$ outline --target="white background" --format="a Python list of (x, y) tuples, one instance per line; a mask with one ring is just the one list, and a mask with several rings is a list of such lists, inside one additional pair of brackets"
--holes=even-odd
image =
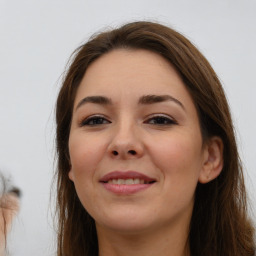
[(174, 0), (139, 0), (135, 1), (107, 0), (44, 0), (40, 1), (0, 0), (0, 169), (7, 173), (12, 175), (14, 183), (22, 189), (23, 193), (20, 213), (13, 228), (9, 243), (9, 247), (12, 255), (21, 256), (43, 256), (54, 255), (55, 245), (52, 215), (50, 204), (50, 190), (54, 167), (54, 105), (60, 82), (60, 78), (71, 52), (93, 33), (107, 27), (119, 25), (125, 22), (143, 19), (157, 21), (172, 26), (184, 34), (197, 45), (213, 66), (223, 83), (231, 108), (237, 132), (239, 147), (246, 171), (246, 182), (250, 193), (252, 206), (256, 204), (256, 157), (255, 152), (256, 140), (255, 136), (256, 128), (256, 87), (255, 83), (256, 65), (256, 0), (250, 0)]

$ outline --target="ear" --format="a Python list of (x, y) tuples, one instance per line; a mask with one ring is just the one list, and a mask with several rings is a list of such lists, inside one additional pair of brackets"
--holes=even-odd
[(199, 175), (199, 182), (204, 184), (209, 182), (213, 180), (217, 177), (218, 177), (222, 170), (223, 166), (223, 143), (221, 138), (216, 136), (214, 136), (209, 139), (206, 143), (204, 149), (204, 157), (202, 169)]
[(74, 182), (74, 174), (71, 166), (69, 173), (68, 174), (70, 180)]

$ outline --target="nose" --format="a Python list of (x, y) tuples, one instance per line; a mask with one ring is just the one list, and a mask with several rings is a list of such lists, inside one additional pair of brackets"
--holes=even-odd
[(113, 135), (111, 139), (111, 141), (109, 145), (108, 150), (109, 155), (113, 158), (120, 159), (133, 159), (142, 157), (144, 153), (144, 149), (141, 136), (139, 136), (138, 131), (139, 130), (134, 127), (130, 126), (131, 127), (125, 126), (127, 127), (121, 126), (123, 127), (117, 127), (116, 131), (113, 131)]

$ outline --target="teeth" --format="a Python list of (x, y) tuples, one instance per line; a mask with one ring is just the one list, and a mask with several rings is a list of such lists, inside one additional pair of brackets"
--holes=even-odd
[(124, 185), (142, 184), (147, 184), (150, 182), (147, 182), (141, 179), (135, 178), (137, 179), (113, 179), (108, 181), (107, 183), (111, 184)]
[(118, 185), (125, 184), (123, 179), (118, 179), (117, 182)]
[[(140, 184), (140, 180), (138, 179), (134, 179), (134, 184)], [(141, 180), (143, 183), (141, 184), (145, 183), (143, 182), (145, 181)]]
[(127, 185), (134, 184), (134, 180), (132, 179), (128, 179), (126, 180), (125, 181), (126, 186)]

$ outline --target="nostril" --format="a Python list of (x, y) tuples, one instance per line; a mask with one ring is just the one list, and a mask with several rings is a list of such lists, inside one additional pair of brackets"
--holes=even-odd
[(132, 155), (136, 155), (136, 151), (134, 150), (129, 150), (128, 153)]
[(111, 152), (114, 154), (112, 155), (116, 155), (114, 156), (118, 155), (118, 152), (116, 151)]

